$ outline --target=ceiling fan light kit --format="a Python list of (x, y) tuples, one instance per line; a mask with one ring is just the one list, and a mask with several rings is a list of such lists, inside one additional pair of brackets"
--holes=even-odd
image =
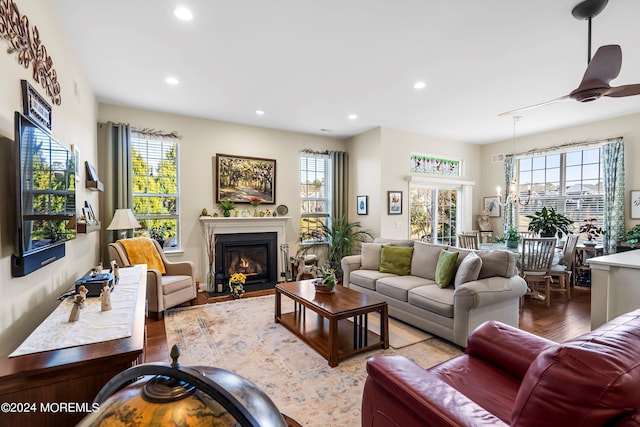
[(599, 47), (592, 59), (591, 56), (591, 19), (603, 11), (609, 0), (585, 0), (573, 8), (572, 14), (576, 19), (589, 21), (588, 38), (588, 64), (580, 85), (569, 94), (552, 100), (499, 114), (500, 116), (508, 115), (566, 100), (575, 100), (581, 102), (590, 102), (598, 99), (603, 96), (612, 97), (623, 97), (640, 95), (640, 84), (635, 84), (612, 87), (608, 84), (620, 74), (622, 60), (622, 53), (620, 45), (607, 45)]

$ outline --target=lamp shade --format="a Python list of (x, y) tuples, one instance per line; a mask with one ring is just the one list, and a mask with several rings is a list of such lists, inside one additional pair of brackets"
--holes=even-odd
[(127, 230), (131, 229), (140, 228), (141, 226), (136, 219), (131, 209), (117, 209), (111, 222), (107, 228), (107, 230)]

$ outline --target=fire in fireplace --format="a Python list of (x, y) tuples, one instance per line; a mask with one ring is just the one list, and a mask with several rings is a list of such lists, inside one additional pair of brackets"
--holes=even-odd
[(236, 273), (243, 273), (246, 277), (245, 287), (247, 291), (273, 288), (277, 282), (277, 233), (273, 232), (265, 233), (244, 233), (218, 234), (216, 244), (216, 261), (215, 268), (217, 280), (227, 284), (230, 276)]

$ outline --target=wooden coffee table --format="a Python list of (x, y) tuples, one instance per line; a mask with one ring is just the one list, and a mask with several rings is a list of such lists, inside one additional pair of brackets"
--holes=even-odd
[[(298, 282), (278, 283), (275, 288), (275, 322), (280, 323), (328, 360), (329, 366), (334, 367), (350, 356), (373, 349), (389, 347), (388, 328), (388, 311), (387, 304), (383, 299), (365, 294), (337, 285), (333, 293), (317, 293), (311, 279)], [(380, 313), (380, 329), (378, 334), (368, 330), (368, 314), (374, 312)], [(294, 301), (294, 312), (282, 313), (281, 300), (282, 294)]]

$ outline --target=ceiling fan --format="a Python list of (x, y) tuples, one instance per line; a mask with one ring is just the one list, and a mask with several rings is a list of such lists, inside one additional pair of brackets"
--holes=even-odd
[(588, 65), (581, 82), (577, 88), (567, 95), (549, 101), (502, 113), (498, 116), (508, 115), (566, 100), (575, 100), (581, 102), (588, 102), (596, 100), (603, 96), (612, 97), (623, 97), (640, 95), (640, 84), (625, 85), (616, 87), (612, 87), (608, 84), (619, 75), (622, 61), (622, 53), (619, 45), (607, 45), (599, 47), (592, 59), (591, 56), (591, 20), (601, 12), (607, 4), (609, 0), (585, 0), (572, 9), (572, 14), (576, 19), (583, 20), (588, 19)]

